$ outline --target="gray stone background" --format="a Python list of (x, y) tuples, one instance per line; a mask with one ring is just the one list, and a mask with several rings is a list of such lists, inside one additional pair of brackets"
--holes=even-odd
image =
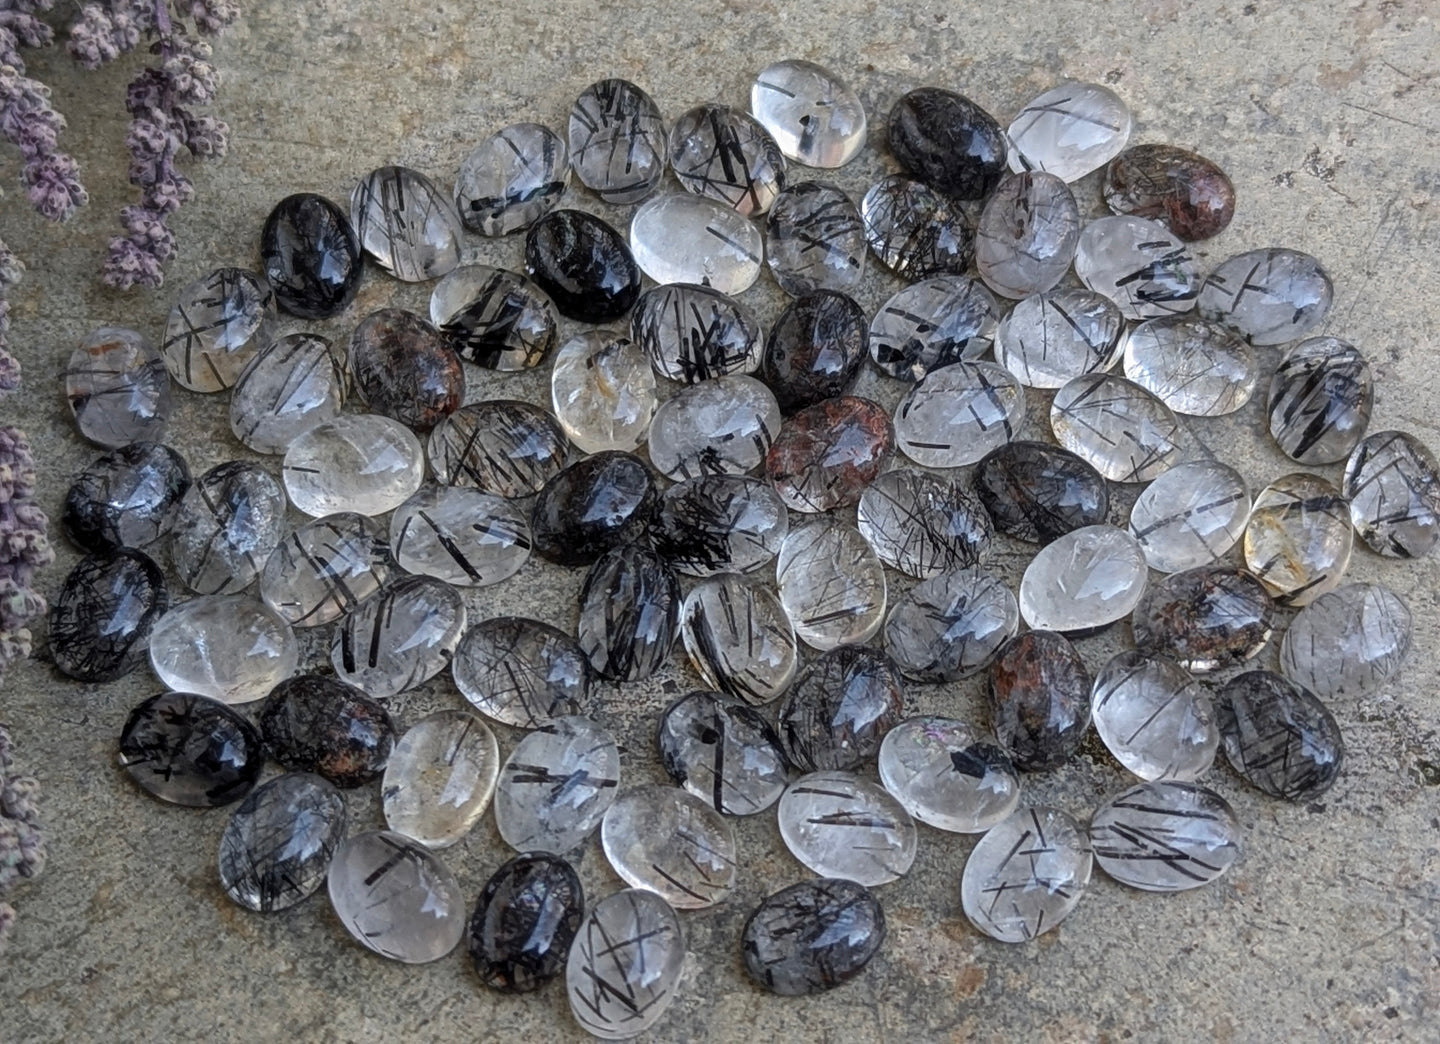
[[(954, 4), (855, 0), (726, 0), (713, 4), (500, 3), (254, 0), (214, 54), (225, 79), (216, 112), (232, 125), (232, 155), (192, 170), (197, 198), (174, 219), (181, 247), (160, 292), (113, 293), (95, 279), (118, 209), (133, 197), (124, 180), (122, 95), (139, 59), (85, 75), (57, 47), (32, 59), (70, 123), (63, 143), (82, 161), (92, 203), (67, 226), (45, 226), (15, 192), (15, 153), (6, 147), (0, 233), (30, 266), (14, 297), (14, 335), (26, 383), (0, 414), (30, 431), (41, 462), (40, 501), (55, 519), (69, 478), (98, 452), (75, 435), (61, 396), (61, 373), (73, 345), (98, 324), (126, 324), (158, 339), (172, 293), (216, 265), (255, 265), (259, 227), (272, 204), (291, 191), (316, 190), (343, 201), (361, 173), (389, 161), (412, 164), (448, 186), (463, 154), (483, 136), (520, 119), (562, 127), (573, 96), (600, 76), (623, 75), (650, 89), (668, 118), (712, 98), (744, 105), (753, 73), (783, 56), (818, 60), (851, 82), (873, 115), (869, 150), (834, 178), (854, 195), (893, 165), (884, 153), (883, 116), (901, 92), (927, 83), (961, 90), (1007, 122), (1027, 99), (1066, 77), (1111, 83), (1135, 111), (1134, 142), (1170, 142), (1203, 151), (1232, 174), (1240, 202), (1233, 226), (1197, 249), (1203, 269), (1245, 249), (1277, 244), (1312, 251), (1330, 268), (1338, 293), (1327, 331), (1353, 340), (1373, 361), (1377, 386), (1373, 430), (1400, 426), (1438, 448), (1436, 190), (1440, 180), (1440, 49), (1433, 0)], [(1401, 678), (1377, 696), (1333, 706), (1350, 746), (1346, 771), (1319, 805), (1294, 806), (1263, 798), (1219, 764), (1210, 779), (1234, 804), (1245, 828), (1244, 859), (1216, 885), (1168, 898), (1126, 890), (1097, 873), (1077, 912), (1032, 946), (1004, 947), (971, 929), (958, 908), (958, 877), (973, 839), (921, 828), (921, 853), (910, 876), (879, 891), (892, 929), (882, 954), (860, 980), (820, 998), (774, 999), (748, 984), (737, 956), (740, 926), (759, 898), (807, 874), (783, 849), (772, 815), (736, 824), (744, 869), (736, 894), (718, 909), (683, 916), (689, 952), (682, 994), (647, 1041), (1438, 1039), (1440, 1035), (1440, 752), (1437, 747), (1440, 558), (1398, 563), (1356, 548), (1350, 577), (1389, 583), (1415, 611), (1415, 654)], [(461, 951), (431, 966), (403, 967), (368, 953), (347, 937), (322, 895), (275, 917), (241, 912), (218, 889), (214, 851), (227, 814), (167, 808), (137, 792), (115, 767), (115, 740), (129, 708), (157, 687), (144, 671), (105, 687), (66, 682), (47, 664), (41, 625), (36, 659), (6, 676), (0, 708), (44, 790), (52, 857), (45, 875), (16, 895), (21, 919), (0, 971), (0, 1040), (556, 1040), (577, 1038), (560, 985), (521, 999), (485, 992)], [(597, 687), (595, 712), (622, 740), (628, 783), (660, 781), (652, 743), (657, 711), (697, 680), (678, 660), (648, 684)], [(517, 611), (573, 627), (580, 574), (532, 561), (510, 582), (470, 595), (474, 618)], [(1259, 486), (1293, 469), (1267, 439), (1260, 396), (1232, 419), (1191, 423), (1196, 456), (1210, 448)], [(1025, 782), (1028, 800), (1053, 802), (1082, 818), (1127, 779), (1094, 738), (1076, 763)], [(179, 393), (170, 436), (196, 472), (245, 453), (225, 426), (226, 397)], [(488, 818), (446, 857), (470, 896), (508, 855)], [(317, 330), (341, 338), (366, 311), (392, 302), (422, 309), (430, 287), (403, 286), (372, 270), (353, 309)], [(979, 716), (979, 682), (911, 689), (912, 710)], [(520, 376), (471, 373), (470, 397), (549, 397), (544, 369)], [(446, 675), (391, 704), (402, 725), (460, 700)], [(592, 900), (620, 887), (592, 838), (578, 864)], [(351, 794), (353, 828), (380, 826), (377, 786)], [(1079, 645), (1093, 671), (1125, 640), (1125, 625)], [(474, 242), (481, 259), (518, 268), (522, 239)], [(784, 302), (768, 276), (744, 297), (770, 322)], [(860, 300), (872, 312), (899, 284), (874, 265)], [(1000, 540), (991, 562), (1016, 583), (1028, 550)], [(629, 212), (604, 207), (576, 184), (566, 200), (623, 225)], [(56, 531), (59, 559), (42, 584), (53, 595), (76, 556)], [(900, 386), (867, 374), (861, 390), (894, 405)], [(1031, 394), (1031, 435), (1043, 436), (1048, 393)], [(1099, 213), (1096, 175), (1076, 187), (1083, 208)], [(506, 755), (518, 734), (497, 728)], [(1114, 508), (1123, 522), (1133, 489)]]

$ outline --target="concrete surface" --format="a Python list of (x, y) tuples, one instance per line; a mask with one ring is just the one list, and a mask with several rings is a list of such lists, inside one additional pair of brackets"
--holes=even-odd
[[(648, 87), (668, 117), (711, 98), (744, 105), (753, 73), (776, 58), (803, 57), (829, 65), (857, 88), (873, 116), (870, 149), (834, 179), (856, 195), (892, 165), (883, 152), (883, 116), (902, 91), (929, 83), (959, 89), (1007, 120), (1030, 97), (1066, 77), (1111, 83), (1135, 110), (1135, 140), (1189, 145), (1223, 164), (1239, 189), (1235, 224), (1198, 250), (1205, 267), (1247, 248), (1278, 244), (1312, 251), (1331, 269), (1338, 292), (1328, 330), (1355, 341), (1375, 364), (1374, 428), (1405, 427), (1438, 449), (1440, 282), (1435, 263), (1440, 152), (1440, 47), (1431, 0), (957, 4), (839, 0), (727, 0), (714, 4), (481, 4), (255, 0), (214, 56), (225, 77), (217, 112), (232, 124), (233, 155), (193, 170), (197, 197), (176, 219), (181, 251), (159, 293), (114, 294), (94, 278), (119, 208), (132, 197), (124, 181), (122, 91), (137, 61), (82, 75), (57, 48), (33, 61), (71, 123), (64, 142), (82, 161), (93, 202), (67, 227), (45, 227), (13, 193), (15, 152), (6, 148), (3, 235), (31, 268), (15, 297), (14, 334), (27, 384), (0, 412), (29, 430), (42, 458), (41, 501), (54, 518), (70, 476), (98, 453), (75, 435), (60, 396), (60, 375), (73, 344), (98, 324), (127, 324), (158, 338), (174, 290), (218, 264), (252, 265), (263, 216), (286, 193), (313, 189), (342, 200), (363, 171), (396, 160), (449, 183), (464, 151), (506, 123), (537, 119), (560, 129), (572, 98), (593, 79), (620, 74)], [(759, 898), (806, 875), (784, 850), (771, 815), (737, 823), (744, 868), (737, 894), (717, 910), (683, 916), (690, 954), (682, 994), (648, 1041), (1317, 1040), (1440, 1039), (1440, 752), (1437, 748), (1440, 557), (1399, 563), (1356, 549), (1350, 576), (1391, 584), (1415, 610), (1415, 653), (1403, 676), (1377, 697), (1334, 706), (1350, 747), (1346, 772), (1319, 805), (1297, 807), (1264, 798), (1220, 765), (1210, 779), (1234, 804), (1246, 828), (1244, 860), (1216, 885), (1175, 897), (1138, 894), (1097, 875), (1075, 915), (1034, 945), (1007, 947), (980, 936), (960, 914), (957, 878), (973, 840), (924, 829), (912, 874), (880, 891), (892, 929), (882, 954), (859, 981), (816, 999), (775, 999), (749, 985), (737, 957), (740, 926)], [(45, 789), (52, 858), (44, 876), (17, 896), (21, 920), (0, 971), (0, 1040), (545, 1040), (577, 1038), (560, 984), (523, 999), (484, 992), (461, 952), (425, 968), (388, 963), (351, 942), (321, 896), (272, 918), (240, 912), (216, 885), (215, 846), (227, 814), (166, 808), (138, 793), (114, 766), (116, 736), (129, 708), (156, 688), (144, 671), (105, 687), (64, 681), (40, 654), (5, 678), (0, 710)], [(656, 711), (697, 679), (677, 662), (648, 684), (599, 687), (596, 714), (622, 738), (629, 782), (658, 781), (652, 731)], [(515, 580), (470, 596), (475, 613), (530, 612), (571, 628), (580, 574), (532, 561)], [(1267, 440), (1259, 397), (1233, 419), (1192, 423), (1197, 455), (1207, 445), (1259, 485), (1293, 468)], [(1096, 740), (1065, 770), (1025, 781), (1028, 796), (1084, 816), (1127, 780)], [(226, 397), (180, 393), (171, 436), (197, 472), (244, 452), (225, 427)], [(488, 818), (446, 857), (471, 895), (508, 855)], [(341, 338), (367, 310), (391, 302), (420, 307), (429, 291), (371, 273), (349, 314), (318, 329)], [(915, 711), (978, 714), (978, 682), (911, 690)], [(470, 395), (548, 398), (544, 372), (474, 379)], [(402, 724), (460, 700), (445, 677), (393, 703)], [(578, 866), (592, 898), (619, 887), (592, 838)], [(475, 241), (480, 258), (519, 267), (523, 240)], [(354, 827), (380, 826), (377, 787), (353, 794)], [(782, 303), (768, 276), (744, 297), (769, 321)], [(993, 562), (1015, 583), (1026, 550), (1002, 541)], [(628, 216), (574, 187), (567, 201), (623, 224)], [(1112, 633), (1079, 645), (1094, 670), (1123, 637)], [(860, 296), (871, 311), (898, 285), (877, 271)], [(56, 533), (60, 559), (43, 584), (53, 594), (76, 557)], [(862, 388), (894, 405), (900, 388), (868, 374)], [(1042, 432), (1048, 394), (1033, 394), (1030, 433)], [(1083, 208), (1098, 212), (1095, 177), (1078, 186)], [(518, 735), (498, 729), (505, 754)]]

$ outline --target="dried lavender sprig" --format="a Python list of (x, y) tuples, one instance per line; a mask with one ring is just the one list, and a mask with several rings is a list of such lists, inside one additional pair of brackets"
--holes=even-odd
[[(193, 184), (174, 165), (182, 148), (197, 158), (224, 155), (229, 127), (213, 117), (195, 114), (188, 106), (209, 104), (214, 98), (219, 80), (209, 61), (210, 47), (174, 18), (165, 0), (144, 4), (137, 1), (128, 5), (129, 25), (142, 25), (155, 37), (160, 66), (143, 71), (128, 87), (126, 104), (132, 120), (126, 143), (132, 157), (129, 180), (142, 189), (141, 203), (124, 208), (121, 218), (126, 234), (112, 240), (103, 275), (108, 284), (125, 289), (137, 284), (159, 287), (163, 278), (162, 266), (175, 252), (175, 239), (165, 219), (193, 195)], [(218, 33), (238, 16), (238, 8), (221, 0), (194, 0), (188, 8), (198, 33)], [(125, 0), (110, 0), (109, 24), (115, 25), (114, 8), (125, 4)], [(95, 30), (95, 37), (103, 36), (102, 28)]]
[(89, 198), (79, 179), (79, 167), (75, 160), (58, 148), (58, 135), (65, 126), (65, 119), (51, 107), (49, 87), (26, 75), (20, 48), (48, 46), (54, 37), (51, 28), (36, 15), (51, 8), (54, 0), (0, 0), (0, 135), (18, 147), (24, 161), (22, 176), (30, 201), (43, 216), (51, 220), (64, 220)]
[(0, 674), (11, 662), (29, 655), (31, 648), (30, 622), (46, 612), (46, 603), (34, 586), (35, 572), (53, 561), (54, 553), (46, 535), (48, 520), (34, 500), (36, 475), (30, 443), (24, 432), (12, 426), (0, 426)]
[[(45, 867), (46, 851), (37, 804), (40, 784), (32, 777), (19, 775), (14, 767), (11, 738), (5, 726), (0, 723), (0, 896), (20, 882), (36, 876)], [(15, 918), (15, 911), (6, 903), (0, 900), (0, 954), (4, 949), (6, 935)]]
[(0, 239), (0, 398), (17, 389), (21, 378), (20, 364), (9, 351), (8, 335), (10, 328), (8, 293), (10, 288), (18, 282), (23, 272), (23, 265), (4, 242)]

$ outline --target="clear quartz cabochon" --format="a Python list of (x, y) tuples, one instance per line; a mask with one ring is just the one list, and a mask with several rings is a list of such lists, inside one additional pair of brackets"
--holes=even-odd
[(883, 785), (916, 820), (936, 828), (952, 832), (983, 833), (1009, 816), (1017, 806), (1021, 794), (1019, 778), (1007, 755), (997, 746), (978, 735), (965, 722), (941, 717), (917, 717), (901, 722), (887, 733), (879, 752), (879, 773)]
[(781, 151), (790, 159), (811, 167), (838, 168), (852, 160), (864, 146), (867, 128), (866, 114), (858, 96), (825, 68), (810, 62), (791, 59), (776, 62), (762, 69), (751, 86), (750, 108), (753, 115), (772, 135)]
[(1132, 127), (1132, 117), (1123, 100), (1107, 87), (1094, 83), (1070, 82), (1046, 91), (1028, 103), (1010, 124), (1008, 134), (1011, 145), (1008, 160), (1011, 171), (1042, 170), (1071, 183), (1107, 164), (1125, 149)]
[(763, 234), (756, 225), (730, 207), (707, 197), (685, 193), (660, 195), (642, 204), (631, 218), (629, 242), (641, 271), (658, 283), (687, 283), (706, 285), (726, 294), (737, 294), (749, 288), (758, 278), (764, 256)]
[(677, 909), (703, 909), (723, 901), (733, 891), (737, 877), (736, 847), (733, 826), (707, 803), (673, 786), (641, 786), (622, 793), (606, 812), (601, 825), (601, 843), (611, 867), (627, 884), (657, 893)]
[(382, 807), (388, 827), (433, 849), (448, 847), (462, 839), (486, 811), (493, 795), (499, 768), (499, 749), (494, 734), (478, 716), (466, 711), (444, 710), (420, 719), (396, 743), (387, 762), (381, 788)]
[(1150, 568), (1162, 573), (1172, 573), (1208, 564), (1222, 558), (1242, 538), (1252, 503), (1244, 476), (1225, 464), (1209, 461), (1180, 464), (1161, 475), (1141, 492), (1131, 509), (1128, 530), (1140, 544)]
[(392, 831), (371, 831), (350, 836), (336, 848), (327, 880), (331, 906), (344, 926), (358, 942), (382, 956), (408, 964), (428, 963), (444, 957), (458, 945), (466, 924), (466, 900), (454, 875), (438, 856), (417, 841)]
[(101, 327), (90, 334), (73, 352), (65, 372), (65, 394), (80, 433), (91, 442), (113, 449), (135, 442), (160, 440), (171, 414), (171, 382), (164, 360), (149, 340), (136, 331), (117, 327)]
[(1126, 323), (1117, 306), (1103, 295), (1079, 288), (1064, 288), (1029, 296), (1016, 303), (997, 325), (994, 344), (996, 361), (1011, 371), (1028, 388), (1058, 388), (1082, 374), (1112, 369), (1119, 357)]
[(1037, 806), (1018, 809), (984, 835), (971, 850), (961, 877), (960, 890), (963, 912), (976, 928), (1000, 942), (1018, 943), (1030, 941), (1059, 924), (1079, 904), (1091, 877), (1093, 855), (1087, 832), (1068, 814), (1055, 808)]
[(907, 874), (915, 858), (917, 839), (915, 823), (899, 802), (884, 789), (849, 772), (813, 772), (794, 781), (781, 796), (778, 812), (781, 837), (795, 858), (820, 876), (843, 878), (874, 888)]
[(1075, 530), (1046, 545), (1027, 566), (1020, 585), (1019, 606), (1022, 617), (1031, 628), (1068, 632), (1085, 632), (1103, 627), (1130, 614), (1142, 596), (1147, 582), (1147, 565), (1141, 545), (1130, 533), (1108, 525), (1094, 525)]
[(886, 581), (883, 567), (862, 535), (851, 525), (825, 517), (790, 531), (781, 545), (776, 561), (776, 581), (780, 600), (795, 629), (796, 636), (811, 647), (824, 651), (846, 643), (863, 643), (880, 630), (886, 606)]

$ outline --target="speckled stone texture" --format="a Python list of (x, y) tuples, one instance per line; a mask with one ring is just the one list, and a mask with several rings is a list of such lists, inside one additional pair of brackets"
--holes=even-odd
[[(1440, 233), (1437, 64), (1440, 36), (1427, 0), (1333, 4), (1152, 0), (1119, 11), (1100, 0), (979, 5), (802, 0), (714, 5), (538, 3), (412, 7), (370, 0), (311, 4), (250, 0), (211, 58), (223, 77), (214, 114), (230, 123), (232, 154), (218, 162), (180, 163), (196, 195), (169, 219), (179, 243), (160, 292), (113, 293), (94, 278), (122, 208), (139, 198), (125, 178), (123, 87), (150, 57), (139, 53), (91, 74), (76, 67), (62, 45), (22, 53), (69, 121), (59, 140), (79, 161), (92, 200), (67, 225), (47, 225), (25, 205), (17, 151), (3, 149), (3, 236), (29, 268), (12, 295), (12, 341), (26, 381), (0, 408), (31, 435), (40, 463), (36, 500), (55, 522), (68, 481), (101, 451), (76, 434), (60, 391), (69, 354), (97, 325), (124, 325), (158, 341), (173, 293), (217, 264), (259, 265), (259, 231), (273, 206), (292, 191), (316, 191), (345, 206), (355, 181), (383, 163), (407, 163), (448, 191), (465, 150), (498, 127), (534, 119), (562, 134), (575, 97), (600, 76), (625, 77), (652, 94), (667, 122), (712, 97), (740, 107), (758, 70), (784, 57), (816, 60), (856, 89), (872, 118), (866, 151), (825, 177), (856, 200), (894, 165), (885, 154), (884, 116), (905, 91), (931, 84), (966, 94), (1007, 124), (1027, 101), (1065, 79), (1107, 84), (1137, 115), (1136, 142), (1170, 142), (1218, 162), (1236, 183), (1234, 224), (1203, 244), (1207, 267), (1248, 249), (1284, 245), (1322, 257), (1336, 285), (1330, 331), (1356, 344), (1375, 366), (1374, 430), (1407, 429), (1438, 449), (1435, 331), (1440, 329)], [(962, 919), (957, 880), (973, 840), (924, 829), (912, 873), (879, 889), (890, 935), (864, 974), (819, 998), (773, 998), (749, 984), (739, 950), (744, 919), (766, 896), (809, 876), (781, 847), (769, 814), (734, 823), (747, 866), (730, 901), (684, 924), (690, 957), (680, 993), (646, 1044), (1022, 1040), (1416, 1040), (1432, 1036), (1437, 1017), (1435, 808), (1440, 789), (1434, 735), (1440, 686), (1440, 555), (1398, 562), (1357, 547), (1346, 579), (1390, 585), (1414, 610), (1414, 652), (1398, 677), (1374, 693), (1336, 698), (1332, 709), (1347, 737), (1346, 768), (1316, 811), (1268, 798), (1217, 765), (1208, 778), (1246, 825), (1246, 854), (1216, 885), (1168, 900), (1123, 889), (1097, 871), (1077, 911), (1033, 946), (991, 944)], [(195, 814), (150, 800), (111, 761), (127, 713), (157, 690), (145, 671), (90, 690), (62, 678), (41, 658), (10, 669), (0, 699), (26, 766), (43, 785), (52, 866), (14, 895), (19, 912), (0, 982), (5, 1040), (389, 1040), (583, 1042), (558, 981), (533, 998), (503, 998), (484, 987), (463, 951), (417, 970), (379, 959), (348, 941), (321, 894), (273, 918), (243, 911), (222, 895), (213, 864), (227, 809)], [(658, 714), (700, 680), (676, 657), (651, 681), (605, 689), (602, 713), (643, 783), (664, 780), (653, 741)], [(573, 634), (580, 573), (535, 558), (510, 582), (466, 593), (476, 616), (537, 616)], [(1256, 490), (1296, 467), (1271, 444), (1260, 394), (1233, 417), (1189, 421), (1196, 436)], [(1022, 781), (1032, 800), (1084, 815), (1130, 785), (1090, 735), (1077, 761)], [(224, 399), (179, 392), (167, 440), (185, 453), (196, 475), (244, 451), (227, 430)], [(342, 345), (363, 314), (385, 306), (424, 311), (432, 284), (398, 284), (368, 261), (356, 303), (336, 320), (298, 324)], [(466, 842), (445, 852), (469, 904), (509, 857), (487, 814)], [(469, 398), (548, 401), (548, 365), (520, 373), (473, 372)], [(916, 694), (914, 711), (988, 722), (976, 678)], [(401, 723), (464, 703), (442, 676), (405, 695)], [(858, 301), (870, 316), (903, 284), (872, 257)], [(466, 237), (479, 263), (519, 270), (523, 241)], [(591, 211), (623, 230), (630, 207), (607, 206), (573, 177), (560, 205)], [(346, 792), (354, 832), (381, 827), (378, 786)], [(592, 846), (576, 870), (595, 902), (620, 886)], [(786, 302), (767, 275), (744, 293), (768, 330)], [(52, 599), (80, 555), (61, 540), (38, 588)], [(1121, 646), (1123, 629), (1075, 643), (1092, 672)], [(1006, 540), (993, 566), (1014, 589), (1030, 547)], [(904, 388), (864, 371), (854, 393), (894, 406)], [(1023, 438), (1044, 439), (1047, 392), (1036, 392)], [(1116, 485), (1111, 519), (1123, 523), (1138, 486)], [(1102, 207), (1098, 172), (1076, 187), (1090, 214)], [(46, 19), (61, 28), (75, 9), (59, 3)], [(507, 754), (521, 735), (497, 730)], [(1184, 460), (1208, 459), (1196, 440)]]

